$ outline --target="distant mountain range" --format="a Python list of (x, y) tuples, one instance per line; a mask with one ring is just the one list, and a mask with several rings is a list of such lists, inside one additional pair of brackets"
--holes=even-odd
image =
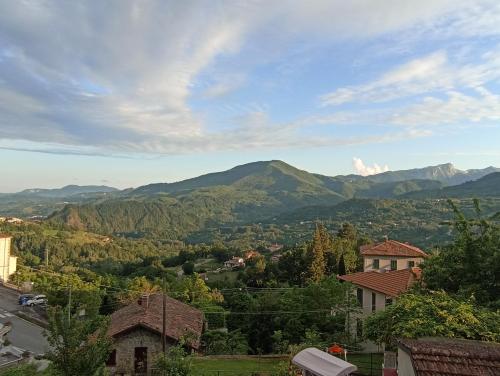
[(445, 187), (439, 189), (427, 190), (419, 192), (415, 191), (405, 194), (404, 198), (422, 199), (423, 198), (456, 198), (477, 197), (475, 198), (484, 197), (495, 197), (500, 196), (500, 172), (493, 172), (476, 180), (470, 181), (457, 185)]
[(38, 188), (32, 189), (27, 189), (17, 193), (14, 195), (27, 196), (32, 196), (50, 198), (62, 198), (69, 197), (77, 195), (82, 195), (100, 193), (107, 193), (116, 192), (119, 190), (115, 188), (102, 185), (101, 186), (91, 185), (84, 186), (74, 185), (68, 185), (62, 188), (50, 189), (42, 189)]
[[(387, 199), (414, 199), (442, 197), (500, 196), (497, 174), (498, 169), (491, 167), (481, 170), (461, 171), (448, 164), (410, 170), (388, 172), (365, 177), (354, 175), (329, 177), (300, 170), (281, 161), (266, 161), (246, 164), (221, 172), (213, 173), (174, 183), (155, 183), (120, 192), (112, 191), (110, 195), (95, 201), (88, 200), (84, 203), (73, 203), (54, 213), (50, 218), (52, 222), (99, 233), (144, 234), (153, 234), (171, 238), (178, 238), (210, 226), (214, 227), (224, 224), (249, 223), (276, 216), (283, 216), (299, 209), (329, 207), (354, 198)], [(460, 185), (451, 185), (459, 181)]]

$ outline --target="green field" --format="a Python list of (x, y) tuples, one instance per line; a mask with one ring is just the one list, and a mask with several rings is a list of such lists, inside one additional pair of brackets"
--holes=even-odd
[(227, 283), (232, 283), (236, 282), (238, 275), (238, 271), (234, 270), (235, 271), (223, 271), (219, 273), (208, 273), (208, 279), (207, 283), (211, 286), (214, 287), (218, 287), (220, 283), (220, 285), (227, 285)]
[[(272, 357), (273, 358), (265, 357), (261, 358), (257, 357), (243, 357), (228, 358), (212, 357), (195, 358), (193, 361), (193, 375), (198, 376), (227, 376), (231, 375), (238, 376), (251, 376), (255, 375), (264, 376), (272, 376), (278, 369), (281, 362), (287, 362), (286, 358)], [(358, 366), (358, 371), (364, 375), (380, 375), (382, 370), (383, 354), (348, 354), (347, 361)]]
[(198, 358), (193, 360), (193, 375), (198, 376), (227, 376), (231, 375), (238, 376), (249, 376), (253, 374), (264, 375), (269, 376), (273, 374), (273, 371), (277, 371), (279, 364), (283, 360), (279, 358), (249, 358), (245, 357), (233, 359), (229, 359), (211, 358), (207, 357), (205, 358)]

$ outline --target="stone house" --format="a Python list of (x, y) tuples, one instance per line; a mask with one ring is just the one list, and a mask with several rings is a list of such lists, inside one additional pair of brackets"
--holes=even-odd
[[(112, 314), (110, 318), (110, 326), (107, 333), (113, 340), (113, 350), (107, 362), (107, 366), (111, 375), (129, 376), (136, 375), (151, 375), (151, 369), (156, 358), (162, 352), (163, 314), (163, 294), (154, 294), (143, 296), (136, 302), (122, 308)], [(187, 347), (192, 351), (199, 351), (204, 322), (203, 313), (199, 310), (172, 298), (166, 297), (166, 339), (167, 347), (176, 345), (182, 337), (190, 338)]]

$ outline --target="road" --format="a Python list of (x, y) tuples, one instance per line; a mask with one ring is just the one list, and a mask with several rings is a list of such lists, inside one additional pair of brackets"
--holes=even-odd
[(20, 306), (18, 304), (18, 294), (15, 292), (0, 285), (0, 322), (5, 323), (10, 321), (12, 325), (12, 329), (7, 337), (13, 345), (29, 351), (35, 354), (44, 354), (48, 349), (48, 344), (46, 339), (43, 335), (43, 328), (42, 328), (15, 315), (15, 312), (19, 310)]

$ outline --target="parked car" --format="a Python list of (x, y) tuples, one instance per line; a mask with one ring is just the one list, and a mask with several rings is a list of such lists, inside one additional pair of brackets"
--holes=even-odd
[(47, 299), (45, 295), (37, 295), (33, 297), (33, 298), (26, 301), (26, 305), (31, 306), (39, 305), (43, 305), (47, 303)]
[(33, 294), (21, 294), (19, 297), (18, 301), (19, 305), (25, 305), (25, 303), (29, 300), (34, 298), (36, 296)]

